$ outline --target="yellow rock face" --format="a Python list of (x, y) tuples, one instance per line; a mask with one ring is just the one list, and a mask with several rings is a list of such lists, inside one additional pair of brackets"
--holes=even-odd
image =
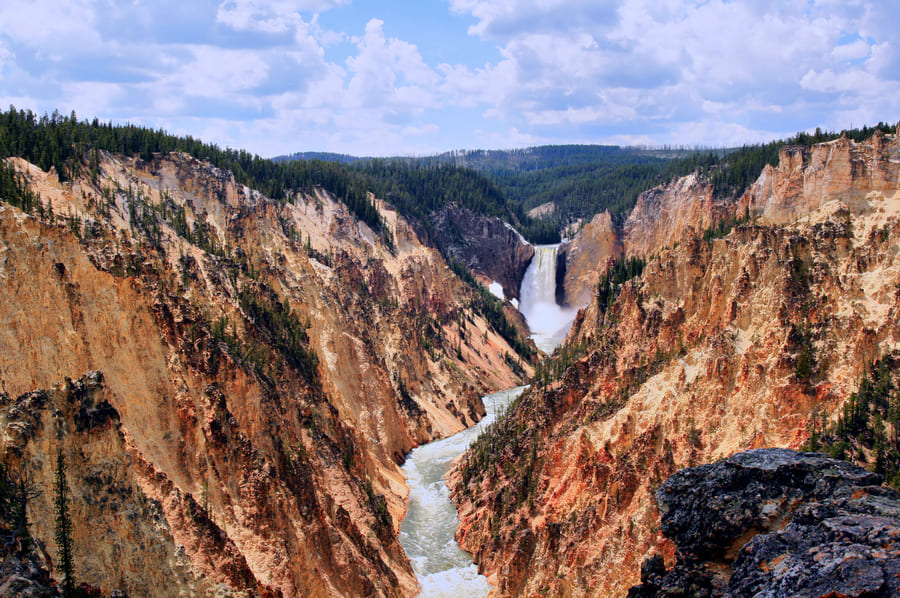
[[(13, 162), (41, 195), (45, 210), (40, 219), (0, 203), (0, 378), (4, 395), (0, 410), (0, 458), (45, 490), (28, 508), (33, 532), (54, 556), (51, 480), (57, 450), (67, 454), (73, 499), (76, 576), (107, 591), (120, 587), (131, 595), (177, 596), (250, 593), (291, 596), (409, 596), (416, 592), (416, 581), (395, 534), (407, 492), (398, 463), (413, 446), (468, 427), (482, 415), (481, 394), (520, 383), (531, 365), (515, 370), (505, 356), (514, 352), (470, 306), (473, 298), (436, 251), (422, 244), (408, 223), (381, 202), (376, 202), (396, 241), (393, 250), (324, 191), (317, 190), (282, 205), (236, 183), (232, 175), (179, 153), (145, 162), (105, 154), (99, 179), (64, 183), (19, 159)], [(71, 385), (88, 385), (92, 404), (107, 402), (110, 412), (93, 428), (78, 423), (82, 401)], [(22, 410), (32, 390), (43, 390), (48, 399)], [(299, 366), (307, 349), (317, 356), (310, 375)], [(279, 328), (281, 315), (295, 323)]]
[[(779, 167), (767, 169), (747, 195), (720, 209), (739, 214), (749, 206), (756, 223), (736, 228), (724, 238), (706, 242), (692, 237), (719, 207), (691, 177), (643, 196), (625, 227), (625, 254), (656, 255), (641, 276), (625, 285), (615, 304), (606, 312), (593, 300), (576, 320), (569, 347), (585, 347), (555, 383), (532, 388), (511, 419), (522, 431), (499, 444), (484, 474), (467, 477), (464, 464), (454, 477), (462, 524), (458, 538), (497, 584), (499, 596), (622, 596), (638, 580), (641, 561), (655, 551), (671, 560), (674, 549), (661, 537), (653, 492), (675, 469), (714, 460), (752, 447), (798, 447), (806, 440), (813, 413), (834, 417), (857, 386), (865, 368), (880, 356), (900, 349), (900, 205), (896, 138), (875, 138), (865, 145), (839, 140), (802, 152), (786, 147)], [(809, 376), (802, 376), (797, 365), (806, 342), (814, 358)]]

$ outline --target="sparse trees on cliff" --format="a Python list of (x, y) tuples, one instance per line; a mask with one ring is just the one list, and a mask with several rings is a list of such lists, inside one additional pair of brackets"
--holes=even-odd
[(0, 539), (2, 539), (4, 555), (18, 544), (21, 548), (20, 541), (28, 539), (27, 502), (37, 494), (24, 474), (14, 475), (0, 462)]
[(803, 450), (826, 452), (836, 458), (851, 460), (884, 476), (887, 483), (894, 487), (900, 487), (900, 385), (897, 374), (900, 363), (900, 354), (892, 353), (882, 357), (865, 372), (857, 391), (848, 398), (836, 420), (830, 423), (815, 415), (810, 423), (809, 438)]
[(64, 598), (75, 596), (75, 585), (73, 555), (72, 528), (72, 523), (69, 511), (69, 489), (66, 478), (67, 468), (62, 450), (58, 452), (54, 487), (55, 491), (54, 505), (55, 515), (55, 539), (58, 550), (58, 559), (57, 570), (63, 577), (62, 589)]
[(599, 278), (597, 296), (598, 305), (604, 313), (610, 308), (617, 298), (622, 286), (625, 282), (641, 275), (646, 264), (644, 259), (632, 256), (627, 259), (618, 259), (609, 265), (606, 272)]

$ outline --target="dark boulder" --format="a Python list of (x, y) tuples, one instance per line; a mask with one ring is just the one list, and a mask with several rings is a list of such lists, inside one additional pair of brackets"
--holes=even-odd
[(882, 478), (854, 465), (816, 454), (780, 449), (760, 449), (741, 453), (713, 464), (681, 470), (669, 478), (656, 493), (662, 519), (661, 531), (677, 545), (675, 566), (666, 572), (659, 557), (649, 558), (642, 569), (642, 584), (631, 589), (630, 597), (669, 596), (754, 596), (759, 598), (789, 596), (844, 596), (848, 597), (897, 596), (900, 581), (900, 492), (878, 486)]
[(816, 598), (820, 596), (900, 596), (900, 492), (875, 486), (860, 488), (843, 488), (832, 498), (804, 505), (798, 508), (792, 521), (780, 532), (756, 536), (739, 552), (728, 587), (727, 595), (769, 597), (792, 596)]

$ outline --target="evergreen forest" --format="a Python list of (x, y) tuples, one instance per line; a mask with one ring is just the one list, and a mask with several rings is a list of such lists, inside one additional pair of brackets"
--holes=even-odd
[[(87, 168), (91, 176), (97, 175), (100, 150), (151, 160), (155, 154), (180, 151), (233, 173), (237, 182), (247, 185), (276, 200), (289, 201), (296, 193), (323, 188), (345, 203), (350, 211), (382, 235), (389, 244), (393, 242), (370, 198), (385, 198), (403, 214), (430, 229), (432, 213), (451, 202), (486, 216), (496, 216), (516, 227), (530, 241), (537, 244), (558, 242), (564, 229), (575, 222), (587, 220), (605, 210), (622, 219), (633, 206), (642, 191), (695, 171), (722, 197), (739, 194), (755, 181), (766, 164), (776, 165), (779, 151), (784, 145), (806, 146), (844, 136), (859, 141), (870, 137), (875, 131), (894, 132), (895, 128), (881, 123), (873, 127), (833, 132), (800, 133), (788, 139), (724, 150), (655, 149), (576, 145), (549, 146), (512, 150), (451, 152), (428, 158), (360, 159), (340, 154), (312, 153), (269, 159), (241, 150), (220, 147), (188, 136), (179, 136), (133, 124), (119, 125), (77, 119), (76, 113), (38, 116), (32, 112), (11, 107), (0, 115), (0, 159), (16, 155), (46, 170), (54, 167), (61, 180), (68, 180)], [(0, 166), (0, 195), (21, 206), (31, 206), (35, 201), (9, 165)], [(541, 217), (530, 217), (527, 211), (550, 202), (554, 209)]]

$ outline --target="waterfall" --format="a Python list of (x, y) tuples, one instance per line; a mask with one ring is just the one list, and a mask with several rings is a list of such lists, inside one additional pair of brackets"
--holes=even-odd
[(401, 523), (399, 541), (409, 557), (421, 589), (419, 598), (486, 598), (491, 587), (486, 578), (479, 574), (470, 554), (463, 551), (455, 541), (454, 535), (459, 522), (455, 506), (450, 499), (448, 489), (443, 479), (453, 462), (509, 404), (525, 387), (519, 387), (483, 397), (486, 414), (478, 424), (451, 437), (424, 445), (411, 451), (403, 467), (410, 491), (407, 513)]
[[(492, 589), (486, 578), (479, 574), (470, 554), (461, 550), (453, 537), (459, 522), (456, 510), (443, 479), (453, 462), (522, 391), (524, 386), (483, 397), (487, 415), (475, 426), (446, 439), (433, 442), (415, 449), (409, 454), (403, 467), (409, 488), (408, 509), (400, 527), (400, 542), (409, 557), (421, 589), (419, 598), (485, 598)], [(550, 353), (564, 340), (577, 311), (556, 305), (556, 266), (558, 245), (535, 246), (535, 255), (524, 277), (520, 291), (519, 309), (526, 318), (536, 344), (543, 351)]]
[(535, 253), (521, 284), (519, 310), (524, 316), (532, 333), (532, 337), (538, 348), (550, 354), (566, 337), (576, 314), (577, 310), (560, 306), (556, 302), (556, 267), (559, 244), (535, 246)]

